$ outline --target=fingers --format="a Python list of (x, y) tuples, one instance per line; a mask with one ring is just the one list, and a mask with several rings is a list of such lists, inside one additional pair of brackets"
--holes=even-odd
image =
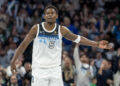
[(112, 43), (107, 42), (109, 41), (103, 40), (101, 41), (100, 42), (100, 48), (109, 49), (113, 48), (114, 44)]
[(107, 43), (106, 49), (110, 49), (114, 47), (114, 44), (113, 43), (109, 43), (108, 45)]
[(112, 47), (112, 46), (108, 44), (107, 49), (111, 49)]
[(108, 44), (108, 41), (104, 40), (101, 42), (104, 44)]
[(17, 73), (16, 67), (11, 67), (11, 70), (13, 75)]

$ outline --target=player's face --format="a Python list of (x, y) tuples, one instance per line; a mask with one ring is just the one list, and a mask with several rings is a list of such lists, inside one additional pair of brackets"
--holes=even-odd
[(45, 17), (46, 22), (51, 23), (55, 23), (57, 18), (58, 18), (58, 16), (55, 10), (56, 9), (50, 8), (48, 8), (45, 13), (44, 19)]

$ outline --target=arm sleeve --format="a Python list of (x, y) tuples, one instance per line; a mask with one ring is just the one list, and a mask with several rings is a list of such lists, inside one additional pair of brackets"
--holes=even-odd
[(76, 46), (74, 50), (73, 58), (74, 58), (75, 63), (77, 70), (81, 65), (81, 63), (79, 57), (80, 57), (79, 54), (78, 46)]

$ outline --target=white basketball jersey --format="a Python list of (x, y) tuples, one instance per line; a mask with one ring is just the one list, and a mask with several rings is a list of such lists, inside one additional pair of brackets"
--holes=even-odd
[(38, 29), (37, 34), (34, 40), (33, 47), (32, 62), (32, 68), (40, 68), (55, 67), (61, 65), (61, 58), (62, 42), (62, 36), (60, 32), (60, 24), (59, 26), (56, 22), (54, 29), (50, 31), (47, 30), (44, 26), (44, 22), (40, 23), (42, 24), (36, 24), (38, 25)]

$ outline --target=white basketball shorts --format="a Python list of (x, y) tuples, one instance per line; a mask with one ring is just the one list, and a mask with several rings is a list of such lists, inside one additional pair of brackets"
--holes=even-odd
[(44, 68), (40, 68), (38, 69), (36, 68), (32, 69), (32, 76), (33, 76), (31, 81), (31, 85), (34, 86), (63, 86), (62, 73), (60, 65), (59, 67)]

